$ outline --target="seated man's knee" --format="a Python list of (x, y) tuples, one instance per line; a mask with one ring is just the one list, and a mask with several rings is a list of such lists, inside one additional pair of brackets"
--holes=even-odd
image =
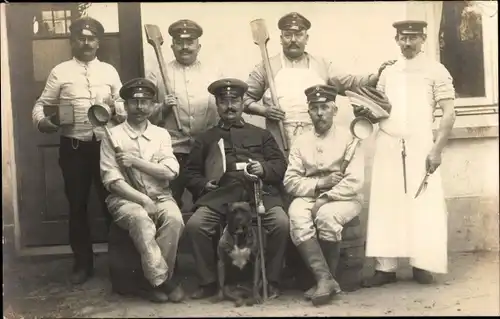
[(275, 226), (278, 231), (283, 234), (288, 235), (290, 226), (289, 221), (288, 215), (285, 212), (282, 207), (276, 207), (270, 209), (273, 211), (275, 218)]
[(359, 214), (361, 205), (357, 203), (349, 202), (332, 202), (321, 207), (316, 216), (315, 221), (317, 228), (319, 237), (324, 240), (331, 241), (342, 241), (342, 231), (345, 224), (346, 224)]
[(308, 203), (302, 198), (295, 198), (291, 203), (289, 206), (288, 211), (288, 216), (292, 219), (298, 218), (302, 217), (305, 213), (304, 211), (308, 209), (309, 208), (310, 210), (310, 207), (306, 207), (306, 203)]
[(202, 219), (195, 213), (190, 217), (185, 226), (185, 229), (186, 233), (192, 234), (198, 232), (201, 228), (202, 223)]
[(133, 203), (129, 203), (124, 205), (120, 207), (118, 211), (113, 214), (114, 219), (116, 224), (122, 228), (131, 230), (137, 228), (143, 228), (149, 226), (149, 224), (153, 224), (153, 222), (143, 207), (137, 204)]
[(160, 219), (163, 224), (167, 224), (172, 227), (184, 229), (184, 223), (182, 215), (180, 210), (175, 202), (176, 201), (168, 201), (159, 205), (160, 211)]
[(195, 212), (189, 219), (185, 226), (185, 230), (187, 234), (194, 235), (206, 232), (210, 234), (211, 230), (215, 231), (215, 229), (218, 225), (218, 222), (212, 218), (208, 218), (208, 214), (212, 212), (205, 207), (199, 207)]

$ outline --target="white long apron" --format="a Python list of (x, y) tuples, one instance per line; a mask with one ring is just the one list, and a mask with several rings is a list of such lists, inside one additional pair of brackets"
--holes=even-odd
[[(304, 91), (309, 87), (320, 84), (325, 84), (325, 81), (311, 66), (308, 62), (308, 68), (297, 68), (287, 67), (282, 52), (281, 57), (282, 68), (279, 70), (274, 79), (279, 103), (282, 110), (286, 113), (286, 117), (283, 122), (289, 146), (290, 148), (296, 137), (307, 131), (312, 130), (312, 123), (308, 113), (307, 99)], [(283, 150), (280, 133), (275, 121), (267, 121), (267, 128), (273, 135), (282, 150)]]
[[(376, 147), (373, 166), (367, 235), (367, 256), (380, 257), (411, 257), (412, 266), (438, 273), (447, 273), (447, 213), (439, 168), (429, 177), (427, 189), (415, 200), (414, 197), (426, 171), (425, 160), (433, 145), (432, 124), (432, 114), (435, 103), (432, 90), (433, 80), (421, 59), (400, 60), (391, 68), (387, 70), (385, 92), (393, 106), (390, 118), (381, 122), (376, 142)], [(402, 143), (401, 139), (405, 139), (406, 157), (407, 194), (404, 191), (403, 170), (401, 153)]]

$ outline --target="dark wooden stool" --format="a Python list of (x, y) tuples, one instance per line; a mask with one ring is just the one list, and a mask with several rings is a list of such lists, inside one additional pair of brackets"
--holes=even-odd
[(120, 228), (115, 222), (111, 223), (108, 239), (109, 271), (113, 292), (121, 294), (135, 294), (138, 290), (150, 287), (149, 283), (144, 277), (141, 262), (141, 258), (127, 230)]
[[(128, 295), (137, 293), (141, 289), (148, 289), (150, 286), (149, 282), (145, 279), (142, 267), (140, 255), (129, 235), (128, 231), (123, 229), (113, 222), (111, 224), (108, 239), (109, 273), (113, 291), (120, 294), (124, 294)], [(190, 246), (187, 241), (185, 235), (182, 235), (178, 247), (178, 254), (183, 253), (185, 254), (190, 253)], [(216, 259), (216, 250), (219, 239), (221, 235), (222, 226), (217, 231), (213, 239), (214, 250)], [(185, 224), (193, 214), (187, 213), (182, 215)], [(180, 270), (179, 263), (175, 263), (176, 273)]]
[(358, 290), (361, 286), (365, 256), (365, 237), (359, 217), (356, 217), (345, 226), (342, 232), (342, 239), (340, 257), (335, 276), (340, 284), (342, 290), (348, 292)]
[[(359, 217), (356, 217), (345, 225), (342, 232), (342, 236), (343, 240), (341, 244), (340, 259), (337, 268), (335, 276), (343, 291), (354, 291), (361, 288), (362, 274), (365, 256), (365, 236), (362, 229)], [(290, 240), (287, 247), (286, 263), (288, 268), (295, 274), (298, 287), (302, 290), (306, 290), (316, 283), (312, 274), (302, 259), (296, 247)]]

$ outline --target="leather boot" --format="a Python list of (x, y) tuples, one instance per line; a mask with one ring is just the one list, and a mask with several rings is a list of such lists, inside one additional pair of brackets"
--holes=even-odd
[(328, 265), (330, 270), (330, 273), (335, 277), (336, 272), (340, 257), (340, 242), (336, 242), (320, 240), (320, 242), (319, 242)]
[(396, 277), (396, 273), (394, 272), (385, 272), (376, 270), (374, 276), (363, 281), (362, 286), (366, 288), (374, 287), (378, 287), (386, 284), (396, 282), (397, 278)]
[(434, 279), (431, 273), (427, 271), (416, 267), (412, 267), (413, 273), (413, 279), (419, 283), (422, 284), (429, 284), (433, 283)]
[(340, 292), (340, 287), (333, 277), (329, 270), (328, 265), (326, 262), (320, 246), (316, 238), (314, 237), (296, 246), (305, 262), (313, 273), (317, 283), (317, 289), (311, 297), (312, 304), (316, 306), (326, 304), (331, 298), (332, 294)]
[(73, 285), (77, 285), (85, 283), (89, 278), (93, 276), (94, 270), (94, 258), (93, 251), (85, 255), (75, 254), (74, 259), (75, 259), (72, 272), (70, 277), (70, 281)]
[[(335, 276), (337, 267), (340, 257), (340, 242), (334, 242), (330, 241), (320, 240), (319, 243), (331, 273), (336, 280)], [(304, 297), (309, 300), (312, 296), (318, 286), (314, 286), (305, 292)]]
[(148, 300), (154, 303), (165, 303), (169, 301), (169, 299), (167, 295), (160, 287), (146, 287), (148, 288), (143, 288), (139, 289), (138, 294), (141, 298)]
[(175, 282), (175, 281), (171, 279), (166, 281), (160, 286), (160, 287), (164, 293), (168, 296), (169, 301), (170, 301), (174, 303), (179, 303), (183, 301), (185, 297), (185, 294), (180, 283)]
[(216, 283), (210, 283), (212, 284), (204, 285), (200, 285), (200, 287), (191, 295), (191, 299), (197, 300), (198, 299), (202, 299), (210, 297), (216, 295), (217, 293), (218, 288)]

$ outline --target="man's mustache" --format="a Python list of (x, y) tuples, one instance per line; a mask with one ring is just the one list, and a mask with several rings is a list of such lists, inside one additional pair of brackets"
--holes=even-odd
[(180, 53), (183, 54), (190, 54), (193, 52), (190, 50), (181, 50)]
[(287, 47), (290, 48), (295, 48), (299, 49), (300, 47), (300, 46), (294, 43), (291, 44)]

